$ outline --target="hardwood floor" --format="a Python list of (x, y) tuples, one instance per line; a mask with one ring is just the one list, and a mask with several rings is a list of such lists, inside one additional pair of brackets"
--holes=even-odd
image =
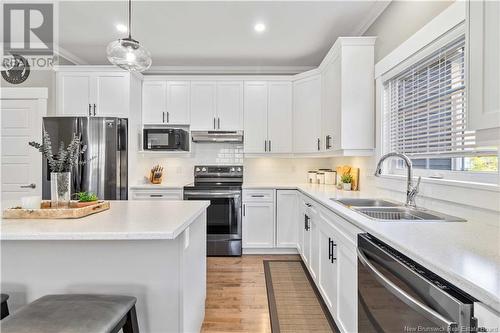
[(263, 260), (301, 259), (298, 255), (246, 255), (238, 258), (212, 257), (207, 258), (207, 294), (204, 323), (201, 332), (271, 332), (268, 304), (264, 273)]

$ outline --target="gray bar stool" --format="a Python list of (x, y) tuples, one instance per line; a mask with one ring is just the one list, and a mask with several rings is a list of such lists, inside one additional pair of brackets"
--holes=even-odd
[(47, 295), (38, 299), (15, 312), (0, 322), (0, 332), (5, 333), (116, 333), (123, 329), (123, 333), (139, 333), (135, 307), (136, 297), (112, 295), (68, 294), (64, 295)]

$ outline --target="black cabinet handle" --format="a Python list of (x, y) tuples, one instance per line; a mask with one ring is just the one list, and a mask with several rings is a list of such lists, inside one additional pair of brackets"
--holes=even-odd
[(326, 138), (326, 149), (330, 149), (332, 147), (330, 141), (331, 143), (331, 138), (333, 138), (329, 135), (327, 135)]
[(333, 256), (333, 251), (331, 250), (333, 250), (331, 245), (332, 241), (330, 237), (329, 236), (328, 243), (328, 259), (331, 260)]
[(165, 112), (162, 112), (162, 123), (165, 123)]
[(263, 195), (251, 195), (251, 197), (258, 198), (262, 198), (265, 196)]
[(308, 214), (303, 215), (305, 216), (304, 221), (304, 229), (307, 231), (311, 230), (310, 229), (309, 220), (311, 219), (306, 215)]
[(317, 149), (319, 152), (320, 148), (320, 140), (318, 137), (317, 142)]
[(96, 104), (93, 104), (93, 115), (96, 116)]
[(150, 194), (150, 197), (163, 197), (163, 195), (159, 194)]
[(247, 206), (243, 205), (243, 216), (245, 216), (246, 211), (245, 207)]
[(335, 249), (337, 245), (330, 237), (329, 240), (329, 258), (332, 264), (337, 258), (335, 255), (334, 257), (334, 249)]
[(308, 207), (312, 207), (312, 204), (308, 203), (306, 203), (304, 204)]
[(214, 117), (213, 120), (213, 128), (216, 129), (216, 117)]
[(265, 140), (265, 152), (267, 152), (267, 140)]
[(167, 123), (169, 123), (169, 112), (167, 112)]
[(220, 129), (220, 119), (218, 116), (217, 121), (218, 125), (218, 129)]
[(272, 148), (271, 150), (271, 141), (270, 139), (268, 144), (269, 148), (269, 152), (271, 152)]
[(89, 102), (89, 109), (88, 113), (89, 111), (89, 116), (93, 115), (92, 114), (91, 108), (92, 108), (91, 104)]

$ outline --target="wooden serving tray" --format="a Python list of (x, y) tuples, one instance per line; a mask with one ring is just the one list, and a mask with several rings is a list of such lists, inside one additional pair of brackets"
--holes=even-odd
[(46, 208), (42, 208), (47, 206), (48, 201), (43, 201), (40, 209), (35, 209), (9, 208), (4, 210), (2, 217), (5, 219), (75, 219), (80, 218), (106, 210), (110, 208), (110, 204), (109, 201), (97, 201), (96, 203), (83, 207), (78, 207), (73, 203), (70, 204), (70, 208)]

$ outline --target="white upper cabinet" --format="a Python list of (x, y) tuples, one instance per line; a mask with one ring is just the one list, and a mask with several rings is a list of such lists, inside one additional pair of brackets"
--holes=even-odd
[(245, 153), (262, 153), (267, 151), (267, 114), (268, 92), (268, 86), (266, 81), (250, 81), (249, 82), (245, 82), (244, 95), (244, 148)]
[(268, 152), (273, 153), (292, 153), (292, 83), (289, 81), (270, 81), (268, 84), (268, 113), (267, 117), (268, 147)]
[(292, 153), (292, 85), (290, 81), (245, 81), (244, 104), (244, 136), (245, 134), (244, 147), (245, 153)]
[(338, 155), (370, 155), (374, 149), (375, 139), (374, 83), (374, 37), (341, 37), (336, 42), (321, 64), (320, 68), (322, 79), (321, 141), (321, 150), (333, 152)]
[(294, 82), (293, 91), (293, 149), (295, 153), (309, 153), (320, 152), (321, 144), (320, 138), (321, 134), (321, 76), (318, 74)]
[(65, 73), (59, 72), (57, 75), (57, 115), (64, 116), (74, 116), (89, 115), (92, 111), (92, 105), (90, 97), (90, 91), (92, 76), (88, 73)]
[(496, 128), (500, 127), (500, 19), (500, 1), (490, 1), (478, 0), (468, 2), (468, 61), (469, 67), (468, 74), (469, 78), (468, 83), (469, 99), (468, 107), (469, 117), (468, 122), (470, 130), (479, 130)]
[(243, 81), (191, 81), (191, 130), (243, 130)]
[(218, 81), (217, 86), (216, 110), (217, 112), (217, 129), (222, 130), (243, 130), (243, 81)]
[(95, 115), (104, 116), (123, 116), (124, 110), (128, 110), (130, 102), (128, 98), (130, 86), (127, 73), (117, 73), (113, 74), (109, 73), (104, 73), (95, 75)]
[(85, 71), (77, 66), (72, 66), (68, 68), (61, 66), (56, 75), (56, 115), (61, 116), (109, 116), (128, 117), (130, 105), (130, 94), (131, 76), (129, 73), (121, 71), (109, 71), (103, 72), (91, 71), (87, 67)]
[(160, 124), (165, 121), (166, 107), (166, 82), (162, 81), (147, 81), (143, 82), (142, 91), (142, 119), (144, 124)]
[(165, 123), (170, 124), (183, 124), (181, 125), (189, 124), (190, 102), (190, 81), (167, 81), (166, 87), (167, 91), (166, 100), (167, 102)]
[(216, 120), (216, 94), (217, 84), (213, 81), (191, 81), (191, 130), (215, 130), (217, 125)]

